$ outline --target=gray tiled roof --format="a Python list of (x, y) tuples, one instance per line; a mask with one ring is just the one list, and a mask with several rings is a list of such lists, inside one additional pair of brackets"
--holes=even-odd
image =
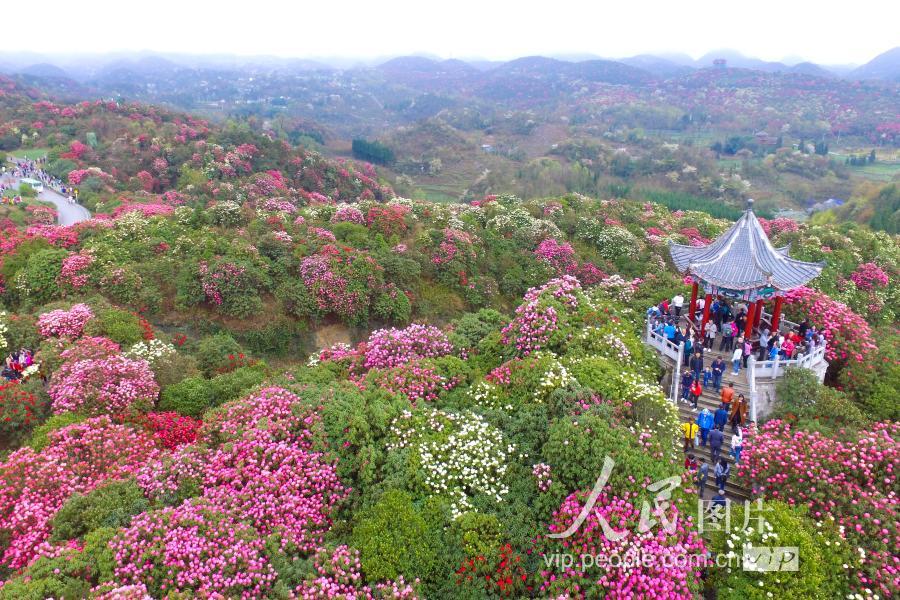
[(737, 222), (726, 232), (707, 246), (699, 247), (670, 243), (670, 252), (676, 267), (681, 273), (689, 273), (715, 286), (736, 290), (754, 289), (770, 286), (780, 290), (789, 290), (803, 285), (820, 274), (825, 263), (810, 263), (793, 259), (788, 256), (789, 247), (775, 249), (769, 240), (752, 210), (748, 208)]

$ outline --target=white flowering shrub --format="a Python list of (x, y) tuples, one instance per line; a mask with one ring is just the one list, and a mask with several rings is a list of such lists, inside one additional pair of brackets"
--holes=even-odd
[(6, 311), (0, 311), (0, 351), (3, 351), (6, 347), (8, 342), (7, 341), (5, 335), (8, 331), (8, 327), (5, 322), (7, 315)]
[(428, 494), (444, 496), (450, 500), (453, 518), (473, 509), (474, 496), (482, 496), (500, 504), (509, 490), (504, 482), (509, 457), (515, 452), (515, 447), (505, 441), (503, 433), (480, 416), (471, 412), (453, 413), (425, 407), (403, 413), (392, 422), (388, 450), (410, 449), (409, 464), (418, 470), (421, 485)]
[(138, 360), (144, 360), (148, 362), (154, 370), (163, 362), (175, 355), (177, 351), (174, 345), (157, 339), (138, 342), (132, 346), (124, 353), (126, 357)]

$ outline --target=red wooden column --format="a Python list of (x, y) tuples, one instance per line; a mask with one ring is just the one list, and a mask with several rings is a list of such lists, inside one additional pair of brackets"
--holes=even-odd
[(702, 322), (700, 328), (701, 335), (705, 335), (705, 326), (709, 319), (709, 315), (710, 309), (712, 302), (712, 294), (706, 294), (703, 312)]
[(772, 322), (772, 333), (777, 334), (780, 322), (783, 300), (783, 296), (776, 297), (775, 306), (773, 311)]
[(688, 318), (691, 323), (694, 323), (696, 308), (697, 299), (698, 293), (698, 284), (695, 280), (692, 285), (692, 288), (689, 309)]
[(759, 326), (764, 306), (764, 300), (760, 299), (756, 301), (756, 309), (754, 321), (754, 328), (758, 328)]
[(755, 319), (756, 315), (755, 314), (757, 307), (757, 303), (751, 303), (748, 308), (748, 313), (746, 319), (744, 334), (745, 340), (750, 340), (754, 326)]

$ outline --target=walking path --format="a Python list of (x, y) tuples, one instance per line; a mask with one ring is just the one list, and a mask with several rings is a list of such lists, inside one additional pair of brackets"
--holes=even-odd
[(90, 212), (84, 207), (75, 203), (70, 203), (66, 197), (56, 191), (45, 185), (43, 191), (38, 194), (38, 199), (42, 201), (50, 202), (55, 205), (58, 212), (58, 224), (62, 226), (71, 225), (87, 220), (91, 218)]

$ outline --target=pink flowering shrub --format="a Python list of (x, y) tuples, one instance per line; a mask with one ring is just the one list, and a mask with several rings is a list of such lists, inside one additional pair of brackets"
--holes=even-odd
[(40, 315), (37, 322), (38, 329), (43, 337), (59, 337), (73, 339), (82, 335), (85, 324), (95, 316), (87, 304), (75, 304), (68, 310), (56, 310)]
[(72, 226), (64, 226), (40, 224), (30, 225), (26, 230), (26, 235), (33, 238), (42, 238), (48, 241), (52, 245), (63, 248), (69, 248), (78, 243), (78, 232), (76, 228)]
[(860, 264), (858, 267), (850, 276), (850, 278), (859, 290), (870, 291), (876, 288), (880, 288), (887, 287), (889, 283), (889, 277), (879, 266), (872, 262)]
[[(460, 268), (471, 268), (473, 262), (477, 257), (475, 246), (475, 237), (471, 234), (457, 229), (447, 228), (442, 232), (431, 259), (432, 265), (441, 266), (456, 261)], [(449, 271), (456, 272), (458, 268), (454, 268)]]
[(390, 286), (386, 286), (383, 279), (383, 268), (366, 252), (329, 244), (322, 247), (317, 254), (304, 258), (300, 265), (300, 275), (303, 282), (312, 298), (316, 316), (335, 314), (349, 324), (358, 324), (364, 322), (368, 317), (372, 296), (387, 292)]
[(77, 290), (83, 287), (88, 283), (89, 275), (85, 272), (94, 262), (93, 254), (83, 251), (82, 252), (70, 254), (63, 259), (60, 274), (57, 279), (57, 283), (61, 286), (67, 285)]
[(331, 223), (347, 222), (362, 225), (366, 224), (365, 218), (362, 212), (356, 207), (347, 205), (341, 205), (335, 212), (331, 219)]
[(47, 391), (52, 401), (52, 409), (55, 414), (71, 411), (75, 411), (90, 415), (121, 412), (139, 403), (152, 403), (158, 395), (159, 387), (154, 378), (154, 374), (149, 364), (144, 360), (135, 360), (118, 355), (108, 357), (84, 359), (65, 364), (53, 377)]
[(537, 259), (550, 265), (555, 271), (557, 275), (569, 274), (572, 269), (576, 268), (575, 253), (570, 243), (566, 242), (562, 243), (553, 238), (547, 238), (541, 242), (535, 250), (534, 254)]
[[(608, 557), (614, 555), (621, 557), (636, 556), (635, 564), (589, 566), (584, 570), (571, 566), (567, 568), (551, 561), (548, 565), (542, 561), (540, 596), (553, 598), (590, 597), (629, 600), (636, 598), (654, 599), (659, 598), (692, 600), (700, 587), (700, 570), (693, 567), (702, 563), (706, 550), (701, 536), (694, 530), (692, 521), (672, 505), (665, 514), (670, 521), (676, 521), (676, 531), (668, 535), (660, 521), (646, 533), (639, 533), (641, 505), (627, 496), (617, 497), (603, 493), (597, 500), (595, 508), (572, 536), (558, 541), (547, 542), (540, 554), (550, 560), (555, 552)], [(569, 494), (555, 514), (549, 527), (551, 533), (565, 531), (580, 513), (589, 493), (585, 491)], [(605, 519), (614, 531), (627, 534), (613, 542), (603, 532), (600, 518)], [(678, 556), (687, 560), (666, 560)]]
[(758, 220), (764, 231), (770, 239), (784, 232), (795, 232), (799, 230), (799, 226), (797, 222), (792, 219), (783, 217), (779, 217), (771, 220), (760, 218)]
[(406, 395), (414, 405), (419, 400), (434, 401), (442, 391), (447, 391), (454, 388), (458, 383), (457, 378), (444, 376), (434, 367), (423, 362), (413, 362), (390, 368), (380, 369), (374, 369), (368, 372), (359, 385), (363, 388), (382, 389), (391, 393)]
[(202, 424), (200, 420), (173, 412), (152, 412), (145, 415), (142, 420), (145, 428), (152, 433), (162, 447), (169, 449), (173, 449), (179, 446), (195, 442), (197, 438), (197, 432)]
[(371, 334), (365, 347), (365, 356), (364, 365), (366, 369), (395, 367), (419, 359), (445, 356), (452, 353), (453, 347), (443, 332), (435, 326), (414, 324), (402, 329), (391, 328), (377, 330)]
[(297, 395), (283, 388), (275, 387), (267, 387), (252, 394), (246, 398), (225, 404), (205, 421), (200, 431), (200, 438), (205, 441), (219, 440), (224, 441), (234, 441), (246, 437), (262, 438), (274, 441), (288, 440), (304, 449), (311, 449), (313, 439), (313, 430), (317, 429), (321, 420), (318, 414), (305, 405)]
[(810, 516), (816, 521), (831, 516), (836, 519), (841, 535), (854, 546), (864, 549), (860, 554), (861, 570), (850, 572), (855, 590), (861, 594), (865, 588), (873, 589), (883, 597), (896, 597), (900, 590), (900, 566), (897, 561), (896, 550), (900, 545), (900, 499), (897, 495), (897, 474), (900, 469), (900, 423), (877, 423), (850, 439), (832, 439), (820, 433), (794, 429), (782, 420), (766, 422), (746, 447), (736, 475), (754, 489), (770, 498), (808, 507)]
[(38, 545), (48, 539), (50, 532), (50, 521), (66, 500), (74, 493), (87, 493), (106, 481), (134, 473), (147, 461), (155, 460), (158, 450), (150, 436), (129, 426), (115, 424), (106, 415), (50, 432), (48, 445), (38, 453), (26, 446), (14, 452), (0, 464), (0, 531), (9, 534), (9, 544), (2, 557), (2, 564), (14, 569), (24, 567), (35, 557)]
[(854, 312), (846, 305), (832, 299), (822, 292), (806, 287), (801, 287), (790, 291), (785, 296), (786, 311), (801, 320), (806, 317), (824, 336), (827, 342), (826, 358), (829, 362), (854, 360), (861, 363), (867, 361), (872, 353), (877, 351), (877, 347), (872, 341), (872, 331), (865, 319)]
[(529, 289), (524, 298), (524, 302), (515, 310), (515, 317), (502, 331), (502, 343), (515, 347), (516, 353), (526, 356), (539, 350), (557, 346), (564, 341), (556, 335), (560, 330), (562, 325), (567, 323), (580, 307), (584, 307), (587, 302), (578, 280), (569, 275), (550, 281), (542, 287)]
[(404, 233), (408, 228), (406, 221), (406, 217), (410, 211), (406, 206), (395, 204), (389, 205), (375, 205), (369, 208), (366, 217), (366, 224), (373, 230), (380, 232), (386, 236), (397, 235)]
[(401, 575), (396, 582), (390, 581), (377, 584), (373, 587), (363, 584), (359, 552), (342, 544), (332, 551), (322, 548), (318, 549), (313, 560), (314, 573), (295, 589), (290, 598), (297, 600), (343, 599), (374, 600), (414, 600), (418, 597), (413, 587), (405, 582)]
[(114, 574), (117, 582), (128, 584), (144, 584), (152, 597), (162, 597), (171, 592), (194, 594), (200, 597), (209, 597), (213, 594), (225, 597), (265, 598), (277, 575), (265, 552), (265, 541), (252, 526), (202, 501), (188, 501), (175, 508), (168, 507), (136, 516), (129, 527), (120, 533), (109, 543), (116, 559)]
[(337, 477), (335, 466), (321, 455), (287, 441), (275, 441), (251, 438), (221, 447), (211, 454), (204, 468), (202, 482), (203, 494), (216, 508), (251, 523), (263, 536), (278, 532), (283, 546), (291, 545), (305, 553), (312, 553), (323, 541), (323, 536), (331, 527), (331, 512), (346, 497), (347, 491)]

